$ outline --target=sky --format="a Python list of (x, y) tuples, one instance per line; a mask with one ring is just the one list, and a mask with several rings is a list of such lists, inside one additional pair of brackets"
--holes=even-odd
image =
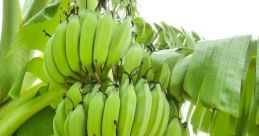
[(138, 2), (140, 7), (139, 10), (140, 16), (151, 22), (157, 22), (164, 21), (172, 25), (177, 27), (181, 27), (188, 30), (192, 30), (196, 32), (207, 39), (216, 39), (229, 37), (233, 36), (240, 35), (252, 34), (255, 39), (259, 36), (259, 0), (139, 0)]
[[(190, 31), (195, 31), (206, 39), (217, 39), (229, 37), (238, 35), (242, 35), (251, 34), (256, 39), (259, 35), (259, 0), (138, 0), (140, 16), (150, 22), (159, 22), (164, 21), (172, 25), (177, 27), (181, 27)], [(2, 0), (1, 0), (0, 5), (0, 26), (2, 21)], [(2, 28), (0, 27), (0, 33)]]

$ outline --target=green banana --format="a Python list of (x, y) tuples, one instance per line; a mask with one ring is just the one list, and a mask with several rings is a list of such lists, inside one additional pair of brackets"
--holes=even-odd
[(142, 60), (142, 64), (139, 71), (138, 76), (138, 80), (142, 78), (146, 78), (148, 81), (152, 81), (154, 77), (154, 72), (152, 68), (152, 64), (151, 57), (149, 54), (150, 53), (144, 53)]
[(87, 121), (87, 127), (88, 135), (91, 136), (101, 136), (102, 126), (102, 119), (104, 107), (105, 101), (105, 97), (102, 92), (98, 92), (93, 92), (95, 93), (91, 100), (89, 104), (88, 114)]
[(70, 136), (69, 127), (70, 129), (70, 123), (72, 111), (69, 112), (64, 124), (64, 136)]
[(93, 64), (92, 59), (93, 53), (93, 46), (95, 37), (95, 33), (97, 25), (97, 13), (88, 11), (90, 12), (84, 11), (87, 12), (87, 13), (84, 20), (82, 24), (80, 39), (80, 45), (79, 54), (81, 63), (85, 69), (89, 72), (93, 72)]
[(131, 33), (132, 29), (131, 25), (131, 21), (130, 17), (128, 17), (120, 24), (116, 24), (116, 26), (114, 29), (114, 30), (111, 41), (107, 58), (105, 65), (103, 69), (104, 73), (108, 73), (110, 69), (114, 64), (118, 64), (118, 63), (129, 47), (130, 46), (130, 42), (132, 38)]
[(179, 117), (179, 111), (174, 101), (173, 100), (169, 100), (170, 112), (169, 119), (172, 119), (174, 117)]
[(80, 33), (81, 29), (79, 16), (77, 15), (71, 15), (69, 22), (67, 26), (66, 33), (66, 54), (69, 66), (70, 66), (73, 71), (80, 73), (81, 69), (80, 65), (79, 52), (79, 47)]
[(85, 0), (78, 0), (76, 1), (78, 6), (79, 6), (79, 10), (82, 10), (86, 8), (87, 1)]
[(164, 98), (162, 90), (160, 85), (159, 84), (155, 84), (155, 87), (151, 90), (152, 98), (152, 105), (151, 112), (149, 120), (147, 129), (145, 134), (146, 136), (155, 135), (155, 134), (159, 127), (159, 122), (163, 115), (164, 102)]
[(125, 72), (130, 73), (136, 68), (140, 66), (141, 64), (142, 57), (143, 55), (143, 51), (142, 47), (138, 44), (133, 44), (126, 53), (124, 57), (124, 58), (123, 62), (124, 60), (123, 67)]
[(120, 100), (119, 89), (113, 86), (109, 88), (111, 88), (111, 92), (110, 92), (105, 104), (103, 116), (102, 127), (102, 135), (105, 136), (116, 136), (116, 132), (118, 124), (119, 115), (120, 109)]
[(106, 61), (108, 55), (109, 47), (112, 35), (113, 29), (113, 23), (114, 21), (110, 12), (105, 12), (103, 16), (98, 20), (98, 27), (96, 28), (96, 32), (95, 36), (93, 54), (93, 61), (95, 65), (96, 70), (101, 70), (102, 66)]
[(58, 131), (58, 133), (59, 131), (61, 135), (64, 135), (64, 126), (66, 118), (66, 107), (65, 100), (62, 100), (59, 104), (56, 110), (55, 119), (55, 121), (53, 121), (53, 127), (55, 126)]
[(148, 81), (144, 79), (140, 79), (137, 83), (135, 87), (135, 90), (137, 98), (136, 113), (135, 111), (134, 121), (131, 132), (131, 135), (138, 136), (142, 136), (144, 135), (147, 128), (148, 123), (151, 111), (152, 101), (152, 97), (149, 86)]
[(78, 104), (82, 101), (81, 88), (81, 83), (79, 82), (77, 82), (73, 84), (69, 89), (66, 95), (66, 100), (65, 98), (66, 106), (66, 112), (68, 116), (68, 113), (76, 107), (77, 107)]
[(165, 99), (163, 112), (163, 116), (162, 119), (161, 119), (159, 124), (160, 124), (157, 133), (156, 131), (156, 136), (164, 136), (165, 131), (166, 131), (169, 120), (170, 108), (169, 104), (166, 98)]
[(82, 25), (88, 13), (88, 10), (86, 9), (81, 9), (79, 12), (80, 25), (82, 29)]
[(122, 95), (127, 91), (124, 91), (128, 89), (127, 88), (129, 85), (129, 80), (127, 77), (124, 82), (123, 81), (121, 85), (120, 86), (120, 90), (119, 88), (120, 93), (120, 97), (122, 97)]
[(163, 63), (161, 67), (155, 72), (154, 78), (153, 80), (160, 83), (162, 88), (165, 89), (167, 89), (169, 83), (170, 77), (171, 73), (170, 75), (170, 70), (167, 63)]
[[(58, 128), (58, 123), (56, 117), (57, 116), (54, 116), (53, 121), (53, 127), (54, 135), (57, 136), (62, 136), (62, 134)], [(63, 130), (62, 129), (62, 131), (63, 131)]]
[(67, 77), (74, 76), (74, 74), (69, 65), (68, 62), (66, 54), (66, 44), (65, 46), (66, 38), (66, 31), (68, 22), (65, 20), (60, 24), (58, 25), (55, 31), (55, 33), (53, 39), (53, 54), (54, 60), (56, 64), (58, 69), (61, 73), (62, 74)]
[(75, 135), (76, 136), (85, 136), (86, 130), (86, 116), (83, 105), (81, 104), (80, 104), (74, 109), (76, 110), (72, 111), (69, 123), (69, 131), (71, 136)]
[(65, 81), (65, 77), (61, 74), (57, 68), (56, 64), (53, 57), (53, 52), (52, 48), (53, 44), (53, 37), (51, 37), (48, 41), (46, 46), (45, 49), (44, 56), (45, 64), (44, 62), (45, 73), (49, 78), (50, 82), (52, 80), (58, 83), (64, 83)]
[(190, 62), (191, 62), (192, 56), (193, 55), (189, 55), (182, 59), (177, 62), (171, 73), (170, 82), (168, 88), (168, 92), (173, 96), (179, 101), (183, 101), (183, 84), (186, 72)]
[[(118, 135), (123, 136), (130, 136), (130, 134), (132, 126), (134, 119), (135, 112), (136, 108), (136, 102), (137, 102), (135, 90), (133, 84), (134, 83), (129, 83), (125, 90), (122, 90), (119, 92), (125, 92), (120, 95), (121, 105), (119, 118), (118, 127)], [(124, 89), (124, 87), (122, 88)]]
[(87, 9), (93, 10), (93, 12), (96, 8), (98, 4), (98, 0), (86, 0), (86, 3)]
[(170, 122), (166, 130), (165, 135), (166, 136), (182, 136), (182, 130), (181, 125), (178, 118), (173, 118)]
[(91, 100), (95, 94), (95, 92), (97, 92), (99, 90), (100, 86), (99, 84), (96, 84), (92, 89), (91, 91), (87, 93), (88, 94), (84, 97), (83, 101), (84, 105), (84, 109), (86, 113), (87, 114), (88, 114), (89, 104)]

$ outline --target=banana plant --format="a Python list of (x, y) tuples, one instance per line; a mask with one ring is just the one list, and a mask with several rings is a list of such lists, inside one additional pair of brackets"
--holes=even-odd
[[(175, 27), (163, 21), (152, 23), (146, 21), (144, 17), (139, 16), (136, 0), (25, 0), (23, 9), (20, 5), (20, 0), (3, 0), (3, 17), (0, 47), (0, 135), (24, 135), (28, 136), (39, 135), (83, 135), (87, 134), (92, 135), (118, 134), (125, 135), (133, 134), (140, 135), (190, 135), (190, 131), (198, 136), (201, 131), (213, 136), (251, 135), (255, 136), (259, 134), (259, 59), (259, 39), (253, 39), (251, 35), (237, 36), (215, 40), (207, 40), (195, 32)], [(187, 116), (180, 110), (190, 103)]]

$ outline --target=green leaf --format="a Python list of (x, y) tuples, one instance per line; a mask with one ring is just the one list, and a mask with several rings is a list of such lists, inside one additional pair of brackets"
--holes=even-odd
[(47, 5), (52, 1), (50, 0), (25, 0), (24, 6), (23, 9), (23, 24), (26, 24), (27, 21), (36, 14)]
[(154, 39), (154, 32), (152, 26), (148, 23), (146, 23), (145, 26), (144, 38), (142, 39), (144, 39), (143, 43), (145, 44), (143, 45), (148, 45), (152, 44), (152, 43)]
[(18, 76), (17, 77), (17, 78), (14, 84), (9, 92), (9, 96), (13, 99), (17, 99), (20, 95), (20, 93), (22, 86), (26, 71), (25, 65), (22, 69), (21, 67), (21, 69)]
[(199, 89), (200, 91), (199, 96), (202, 103), (206, 106), (210, 108), (215, 108), (230, 114), (235, 117), (239, 116), (240, 93), (241, 91), (241, 83), (244, 78), (244, 73), (247, 67), (246, 64), (246, 56), (250, 61), (251, 52), (249, 52), (251, 36), (239, 36), (241, 37), (236, 37), (218, 41), (212, 42), (216, 45), (211, 55), (211, 58), (209, 62), (207, 68), (206, 72)]
[(33, 116), (28, 120), (19, 128), (17, 130), (14, 134), (14, 136), (48, 136), (52, 134), (53, 134), (53, 129), (52, 124), (53, 118), (55, 114), (55, 110), (54, 110), (49, 106), (48, 106)]
[(211, 127), (211, 133), (210, 131), (211, 136), (231, 136), (236, 135), (235, 132), (235, 125), (236, 127), (235, 119), (230, 115), (221, 111), (217, 111), (215, 114), (214, 118), (213, 116), (213, 121), (212, 121), (213, 123)]
[(197, 104), (193, 112), (191, 119), (191, 123), (193, 127), (191, 128), (193, 128), (193, 132), (196, 134), (197, 134), (201, 126), (203, 117), (205, 113), (206, 110), (207, 109), (200, 104)]
[(188, 98), (195, 104), (197, 100), (200, 87), (204, 75), (207, 69), (205, 68), (207, 67), (205, 64), (210, 61), (210, 57), (214, 48), (214, 45), (209, 41), (204, 41), (197, 44), (194, 50), (192, 58), (187, 70), (184, 81), (184, 90)]
[(26, 56), (26, 52), (25, 55), (21, 55), (15, 54), (17, 56), (13, 57), (7, 57), (8, 52), (12, 49), (12, 44), (16, 35), (19, 30), (21, 23), (22, 19), (21, 21), (20, 5), (19, 0), (5, 0), (0, 2), (3, 4), (3, 14), (1, 38), (0, 49), (0, 69), (1, 67), (0, 74), (0, 105), (4, 102), (9, 98), (8, 94), (17, 76), (21, 66), (20, 64), (23, 64), (22, 58)]
[(31, 73), (35, 76), (39, 78), (44, 82), (47, 82), (48, 81), (46, 76), (45, 75), (44, 71), (43, 66), (44, 61), (43, 58), (39, 57), (35, 57), (37, 58), (34, 58), (27, 63), (27, 71)]
[(13, 44), (13, 48), (10, 53), (11, 54), (25, 49), (26, 51), (27, 49), (43, 51), (48, 38), (45, 35), (44, 30), (51, 35), (52, 34), (53, 34), (56, 27), (58, 25), (61, 18), (59, 16), (64, 17), (63, 12), (62, 10), (58, 10), (59, 8), (64, 9), (68, 8), (67, 7), (67, 2), (68, 4), (69, 0), (62, 0), (64, 1), (59, 0), (55, 0), (40, 11), (28, 20), (22, 27), (19, 31), (15, 39)]

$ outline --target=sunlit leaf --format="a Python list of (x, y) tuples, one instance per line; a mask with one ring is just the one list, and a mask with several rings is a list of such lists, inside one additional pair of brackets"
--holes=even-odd
[(47, 79), (44, 72), (43, 65), (44, 61), (43, 63), (43, 58), (39, 57), (35, 58), (34, 58), (28, 62), (27, 67), (27, 71), (31, 73), (35, 76), (41, 79), (42, 81), (47, 82)]

